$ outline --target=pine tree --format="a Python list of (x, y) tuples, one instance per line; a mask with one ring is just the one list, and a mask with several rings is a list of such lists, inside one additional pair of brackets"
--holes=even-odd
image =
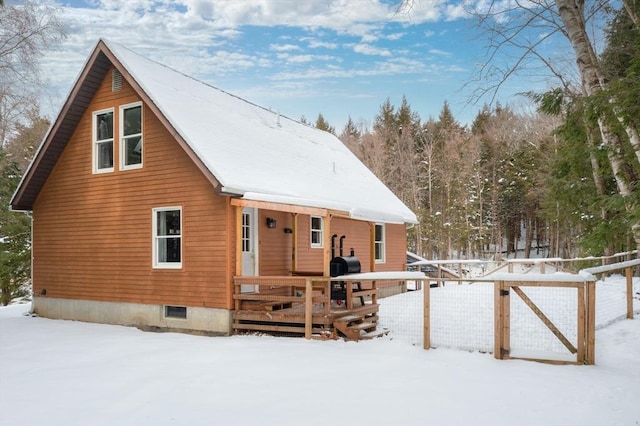
[(11, 212), (9, 208), (9, 202), (20, 180), (21, 171), (17, 162), (7, 159), (6, 152), (0, 152), (0, 304), (6, 306), (15, 298), (26, 296), (29, 292), (28, 286), (30, 275), (30, 218), (23, 213)]
[(330, 133), (335, 134), (335, 128), (328, 123), (325, 119), (321, 113), (320, 113), (317, 118), (315, 123), (315, 127), (321, 130), (326, 131)]
[(16, 133), (9, 140), (5, 147), (0, 148), (0, 304), (6, 305), (16, 298), (26, 296), (29, 292), (31, 250), (31, 226), (30, 217), (24, 213), (10, 211), (9, 206), (10, 201), (32, 156), (47, 130), (49, 126), (49, 121), (39, 116), (38, 109), (34, 107), (26, 114), (27, 124), (20, 123), (16, 125)]

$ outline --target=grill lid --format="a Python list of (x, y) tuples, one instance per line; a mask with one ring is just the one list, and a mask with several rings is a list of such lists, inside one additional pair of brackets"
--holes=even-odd
[(361, 266), (360, 262), (357, 257), (353, 256), (338, 256), (333, 258), (330, 262), (330, 275), (333, 277), (350, 274), (359, 273), (361, 272)]

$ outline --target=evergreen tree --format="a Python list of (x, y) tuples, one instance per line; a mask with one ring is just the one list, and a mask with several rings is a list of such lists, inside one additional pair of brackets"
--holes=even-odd
[(6, 306), (15, 298), (26, 296), (30, 292), (28, 287), (30, 276), (30, 218), (24, 213), (13, 212), (9, 210), (10, 200), (21, 178), (21, 171), (17, 162), (7, 158), (6, 152), (0, 151), (0, 304)]
[(323, 130), (333, 134), (335, 134), (335, 128), (328, 123), (325, 119), (321, 113), (320, 113), (317, 118), (316, 120), (315, 127), (321, 130)]
[(31, 158), (50, 125), (49, 121), (39, 115), (38, 109), (34, 107), (25, 114), (26, 124), (22, 123), (15, 124), (16, 132), (0, 150), (0, 303), (6, 305), (16, 298), (26, 296), (29, 292), (31, 248), (31, 228), (30, 217), (23, 213), (10, 211), (9, 204), (12, 197)]

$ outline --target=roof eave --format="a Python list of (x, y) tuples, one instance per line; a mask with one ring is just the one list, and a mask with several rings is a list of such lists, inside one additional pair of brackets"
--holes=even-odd
[(109, 66), (106, 56), (102, 54), (99, 43), (86, 61), (56, 119), (52, 124), (27, 169), (11, 200), (10, 205), (13, 210), (26, 211), (32, 210), (36, 198), (76, 127), (102, 80)]
[(103, 40), (99, 40), (91, 55), (87, 59), (56, 119), (45, 136), (40, 146), (12, 197), (10, 204), (11, 209), (17, 211), (31, 211), (39, 193), (73, 133), (111, 65), (117, 69), (159, 119), (168, 131), (177, 141), (194, 163), (217, 190), (221, 187), (220, 183), (171, 123), (153, 100), (109, 48)]

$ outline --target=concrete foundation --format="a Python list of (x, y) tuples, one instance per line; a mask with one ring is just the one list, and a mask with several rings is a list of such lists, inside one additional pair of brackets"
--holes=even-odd
[(115, 302), (107, 302), (41, 297), (34, 297), (33, 304), (34, 311), (37, 315), (48, 318), (83, 321), (87, 322), (133, 326), (146, 330), (190, 332), (215, 335), (229, 335), (232, 331), (232, 312), (226, 309), (195, 307), (186, 307), (187, 314), (185, 319), (165, 317), (165, 305), (157, 305)]

